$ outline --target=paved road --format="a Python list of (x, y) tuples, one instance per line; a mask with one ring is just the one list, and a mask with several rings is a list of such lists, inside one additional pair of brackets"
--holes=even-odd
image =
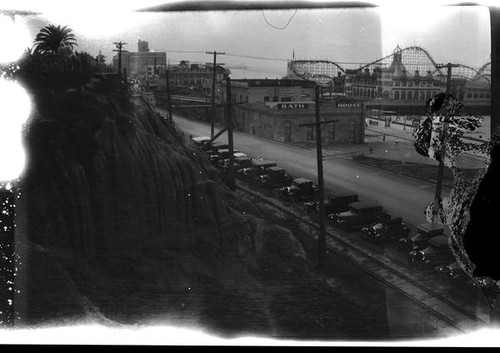
[[(424, 209), (434, 197), (435, 188), (434, 184), (403, 176), (376, 168), (359, 164), (353, 161), (346, 155), (331, 153), (334, 157), (324, 158), (324, 173), (325, 187), (335, 192), (341, 192), (345, 191), (357, 193), (362, 200), (379, 202), (388, 212), (402, 217), (411, 227), (424, 222)], [(276, 161), (278, 165), (284, 168), (294, 177), (305, 177), (317, 181), (316, 149), (299, 147), (270, 140), (243, 133), (234, 132), (235, 148), (253, 157), (259, 156)], [(195, 136), (210, 136), (210, 127), (207, 123), (194, 121), (174, 115), (174, 120), (178, 127), (186, 133)], [(227, 134), (223, 133), (217, 140), (227, 141)], [(450, 192), (449, 188), (443, 188), (443, 196)]]

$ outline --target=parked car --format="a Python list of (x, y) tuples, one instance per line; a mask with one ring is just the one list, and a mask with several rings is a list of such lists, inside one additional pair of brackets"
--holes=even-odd
[(253, 165), (252, 162), (251, 158), (242, 156), (240, 156), (235, 158), (235, 170), (237, 171), (241, 169), (250, 167)]
[(456, 261), (453, 262), (446, 265), (439, 265), (435, 267), (436, 272), (437, 272), (447, 277), (454, 278), (459, 276), (465, 274), (465, 273), (460, 266)]
[[(325, 211), (325, 215), (326, 215), (344, 212), (348, 210), (351, 203), (358, 202), (359, 198), (357, 194), (339, 194), (335, 195), (330, 192), (324, 202)], [(319, 213), (319, 201), (312, 201), (310, 202), (306, 202), (305, 205), (307, 210), (314, 213)]]
[(219, 153), (217, 152), (221, 149), (227, 149), (229, 148), (229, 144), (219, 141), (213, 141), (210, 143), (204, 143), (202, 147), (207, 153)]
[[(217, 166), (221, 169), (226, 170), (229, 164), (229, 152), (227, 152), (224, 148), (219, 154), (220, 157), (217, 163)], [(234, 163), (236, 163), (237, 158), (239, 158), (243, 157), (248, 158), (244, 153), (239, 152), (235, 152), (233, 153), (234, 159)]]
[(410, 228), (402, 221), (402, 217), (395, 217), (388, 220), (374, 223), (369, 226), (362, 228), (360, 233), (362, 238), (373, 242), (381, 244), (385, 243), (389, 241), (395, 241), (403, 237), (407, 237), (410, 233)]
[(279, 197), (285, 200), (294, 202), (314, 199), (317, 196), (318, 188), (311, 180), (304, 178), (297, 178), (293, 180), (292, 185), (288, 186), (278, 189), (278, 193)]
[(358, 201), (350, 205), (348, 210), (340, 213), (330, 214), (326, 217), (333, 223), (334, 226), (350, 231), (361, 228), (371, 223), (378, 222), (382, 220), (387, 220), (391, 216), (387, 214), (380, 205), (368, 202)]
[(275, 166), (271, 167), (265, 168), (265, 173), (259, 176), (259, 180), (261, 184), (265, 187), (272, 188), (280, 188), (284, 187), (289, 186), (293, 183), (293, 178), (289, 175), (286, 172), (283, 168)]
[(412, 236), (409, 235), (401, 237), (398, 241), (398, 249), (404, 251), (417, 250), (427, 245), (427, 242), (430, 238), (444, 234), (444, 226), (434, 223), (423, 223), (417, 226), (416, 234)]
[(209, 162), (210, 160), (211, 164), (217, 167), (220, 159), (220, 155), (219, 154), (215, 152), (212, 152), (208, 154)]
[(238, 176), (243, 179), (252, 181), (258, 179), (258, 176), (264, 173), (266, 168), (277, 166), (276, 162), (268, 160), (260, 159), (256, 160), (252, 160), (252, 166), (240, 169), (237, 173)]
[[(228, 159), (230, 155), (230, 150), (227, 148), (220, 148), (222, 149), (218, 149), (218, 155), (219, 155), (221, 159)], [(234, 155), (235, 154), (240, 152), (237, 150), (233, 150), (233, 157)]]
[(206, 143), (211, 140), (211, 138), (207, 136), (200, 136), (198, 137), (192, 137), (191, 140), (198, 146), (202, 146)]
[(409, 254), (409, 263), (416, 265), (425, 265), (429, 264), (437, 266), (438, 265), (450, 263), (455, 260), (455, 259), (448, 244), (448, 238), (443, 235), (439, 235), (429, 239), (427, 242), (427, 246), (421, 249), (416, 250), (412, 250)]

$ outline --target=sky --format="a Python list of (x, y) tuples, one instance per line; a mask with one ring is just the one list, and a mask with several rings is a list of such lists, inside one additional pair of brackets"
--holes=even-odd
[[(233, 78), (244, 78), (281, 77), (286, 74), (286, 61), (294, 57), (298, 59), (320, 59), (334, 61), (348, 68), (371, 62), (391, 53), (398, 44), (402, 48), (413, 45), (424, 47), (437, 62), (456, 62), (477, 68), (489, 61), (490, 49), (489, 16), (487, 6), (433, 6), (437, 1), (401, 1), (397, 2), (379, 1), (380, 8), (293, 9), (277, 10), (181, 12), (138, 12), (131, 9), (150, 7), (160, 1), (156, 0), (127, 1), (89, 0), (83, 2), (48, 0), (26, 6), (27, 0), (16, 0), (12, 6), (17, 9), (26, 9), (39, 12), (39, 15), (16, 17), (16, 22), (25, 23), (29, 31), (29, 35), (22, 31), (25, 48), (32, 45), (32, 40), (41, 27), (49, 23), (65, 25), (73, 29), (79, 45), (77, 49), (97, 55), (100, 49), (109, 63), (114, 55), (114, 42), (121, 41), (127, 43), (125, 49), (136, 52), (138, 39), (148, 41), (150, 50), (167, 52), (167, 59), (172, 65), (184, 60), (201, 63), (213, 61), (213, 56), (205, 53), (213, 50), (227, 54), (218, 56), (218, 61), (230, 67)], [(289, 6), (293, 6), (293, 1), (288, 1)], [(237, 69), (244, 66), (245, 70)]]

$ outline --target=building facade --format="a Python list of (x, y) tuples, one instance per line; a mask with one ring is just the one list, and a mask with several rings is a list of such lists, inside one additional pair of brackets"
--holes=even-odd
[(402, 101), (418, 101), (423, 102), (435, 95), (446, 90), (446, 82), (443, 83), (440, 77), (434, 77), (429, 70), (423, 75), (417, 70), (408, 73), (402, 61), (401, 49), (398, 46), (394, 52), (392, 64), (388, 68), (377, 67), (371, 71), (367, 68), (360, 70), (346, 70), (346, 94), (352, 96), (368, 99), (378, 99)]
[[(183, 59), (178, 65), (173, 65), (168, 67), (169, 73), (169, 85), (172, 92), (187, 93), (193, 93), (205, 96), (212, 96), (213, 64), (205, 64), (191, 63)], [(220, 101), (221, 95), (221, 84), (229, 76), (230, 71), (222, 66), (216, 64), (215, 95)]]
[[(349, 96), (365, 100), (370, 107), (381, 100), (386, 106), (404, 113), (406, 107), (408, 112), (410, 107), (424, 107), (426, 101), (437, 94), (447, 92), (447, 81), (445, 77), (429, 71), (422, 73), (418, 70), (411, 72), (407, 71), (402, 61), (402, 51), (398, 45), (393, 54), (393, 60), (389, 67), (375, 67), (371, 72), (368, 68), (353, 70), (346, 70), (345, 93)], [(490, 83), (486, 80), (472, 80), (454, 76), (450, 83), (451, 94), (464, 103), (465, 107), (474, 109), (483, 107), (486, 112), (490, 103)]]
[[(231, 102), (234, 103), (232, 118), (235, 129), (251, 134), (284, 142), (291, 142), (304, 143), (316, 141), (316, 130), (314, 126), (300, 126), (315, 123), (316, 119), (316, 103), (314, 99), (314, 82), (299, 80), (289, 80), (231, 80)], [(363, 103), (344, 98), (321, 103), (320, 112), (321, 121), (328, 121), (322, 128), (322, 140), (323, 144), (348, 143), (363, 143), (365, 122)], [(227, 96), (223, 94), (223, 101), (227, 101)], [(227, 88), (223, 84), (224, 92)]]

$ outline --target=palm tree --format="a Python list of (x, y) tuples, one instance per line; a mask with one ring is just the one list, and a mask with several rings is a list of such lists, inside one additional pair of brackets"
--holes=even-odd
[(53, 25), (49, 25), (42, 28), (35, 38), (34, 42), (36, 51), (42, 54), (49, 53), (53, 54), (57, 54), (64, 50), (72, 52), (73, 46), (77, 45), (74, 34), (73, 34), (71, 29), (66, 26), (61, 27), (60, 25), (57, 26)]

